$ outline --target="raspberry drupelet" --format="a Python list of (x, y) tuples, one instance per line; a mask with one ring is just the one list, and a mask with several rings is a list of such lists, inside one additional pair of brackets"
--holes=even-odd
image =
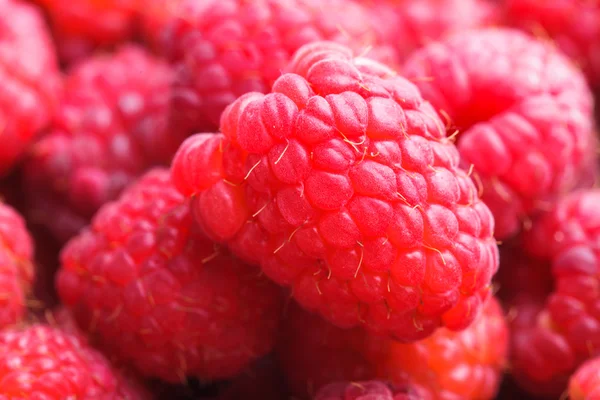
[(241, 97), (223, 113), (220, 135), (204, 134), (191, 137), (181, 146), (172, 165), (175, 183), (184, 195), (191, 196), (194, 215), (211, 238), (226, 244), (242, 259), (260, 265), (265, 274), (280, 285), (290, 286), (295, 299), (308, 309), (316, 311), (340, 327), (362, 326), (400, 340), (416, 340), (430, 335), (438, 326), (463, 329), (477, 316), (498, 262), (497, 245), (492, 235), (494, 222), (488, 208), (477, 198), (477, 191), (467, 172), (459, 169), (458, 149), (446, 138), (442, 124), (429, 104), (423, 100), (415, 86), (376, 61), (354, 56), (348, 48), (326, 41), (305, 46), (296, 53), (287, 73), (276, 81), (270, 94), (251, 93)]
[(13, 166), (39, 131), (48, 124), (57, 104), (61, 91), (61, 79), (53, 45), (41, 14), (34, 6), (14, 0), (0, 0), (0, 83), (0, 134), (2, 141), (0, 148), (0, 176), (6, 174)]
[[(92, 54), (95, 50), (108, 49), (128, 40), (134, 36), (136, 25), (136, 17), (137, 11), (143, 3), (138, 0), (79, 0), (75, 1), (53, 0), (33, 0), (44, 8), (48, 15), (57, 45), (59, 54), (62, 61), (68, 64), (78, 61)], [(150, 4), (156, 0), (149, 0)]]
[(570, 379), (569, 384), (569, 399), (574, 400), (600, 400), (600, 358), (595, 358), (586, 362), (580, 366)]
[(43, 324), (36, 324), (28, 326), (4, 329), (0, 334), (0, 399), (5, 400), (45, 399), (49, 400), (70, 399), (126, 400), (148, 400), (152, 398), (139, 383), (113, 367), (103, 355), (89, 346), (82, 336), (72, 332), (67, 332), (57, 327)]
[(504, 0), (507, 22), (539, 36), (548, 38), (554, 42), (558, 48), (573, 59), (584, 71), (591, 85), (600, 88), (600, 3), (596, 0), (554, 0), (550, 2), (542, 0)]
[[(280, 75), (294, 52), (302, 45), (319, 40), (331, 40), (352, 46), (358, 52), (366, 52), (386, 61), (395, 62), (396, 58), (391, 43), (395, 39), (379, 29), (381, 25), (376, 23), (368, 8), (349, 0), (208, 0), (204, 1), (182, 0), (175, 9), (170, 11), (173, 15), (170, 21), (158, 25), (161, 29), (157, 47), (174, 65), (177, 72), (177, 78), (174, 86), (175, 122), (189, 133), (205, 132), (215, 129), (218, 125), (221, 112), (238, 97), (248, 92), (269, 92), (272, 84)], [(150, 42), (156, 42), (157, 38), (151, 37)]]
[(168, 127), (171, 71), (167, 64), (155, 58), (139, 47), (125, 46), (113, 55), (100, 55), (78, 64), (67, 77), (65, 97), (54, 120), (51, 131), (32, 146), (25, 164), (24, 185), (28, 197), (30, 217), (53, 232), (59, 240), (66, 241), (86, 225), (99, 207), (108, 201), (115, 199), (125, 187), (148, 168), (157, 164), (167, 164), (183, 139)]
[(496, 237), (505, 239), (520, 231), (523, 222), (541, 210), (547, 209), (555, 199), (577, 187), (590, 170), (596, 168), (595, 161), (596, 142), (593, 130), (593, 98), (583, 75), (565, 56), (552, 46), (517, 30), (489, 28), (455, 35), (437, 43), (433, 43), (414, 53), (404, 65), (403, 73), (414, 81), (426, 99), (430, 101), (447, 123), (451, 132), (458, 133), (458, 147), (466, 168), (473, 167), (481, 185), (484, 201), (493, 212), (496, 224)]
[(385, 382), (375, 381), (355, 382), (345, 382), (333, 383), (322, 388), (313, 399), (316, 400), (429, 400), (432, 399), (417, 388), (414, 388), (409, 384), (398, 386), (391, 385)]
[(462, 332), (455, 332), (441, 328), (430, 337), (416, 343), (402, 343), (370, 334), (359, 328), (345, 330), (332, 326), (322, 319), (297, 307), (290, 307), (283, 325), (277, 352), (286, 380), (294, 395), (303, 398), (316, 392), (329, 382), (383, 379), (398, 385), (410, 384), (418, 388), (423, 398), (440, 399), (488, 400), (494, 399), (499, 387), (507, 361), (509, 331), (501, 309), (495, 298), (490, 298), (484, 307), (484, 311), (475, 322)]
[(30, 291), (33, 283), (34, 271), (32, 263), (33, 255), (33, 242), (23, 219), (17, 212), (7, 205), (0, 203), (0, 329), (20, 321), (26, 312), (26, 298)]
[(128, 188), (117, 201), (106, 204), (95, 216), (90, 227), (69, 242), (61, 253), (62, 265), (57, 278), (57, 288), (62, 301), (71, 310), (80, 326), (98, 340), (100, 346), (110, 354), (134, 366), (144, 375), (182, 383), (187, 375), (207, 380), (233, 377), (254, 360), (269, 352), (274, 344), (280, 314), (281, 289), (259, 274), (259, 269), (244, 264), (230, 256), (203, 235), (193, 220), (188, 201), (172, 186), (168, 169), (153, 169)]
[(552, 397), (559, 396), (566, 388), (569, 377), (582, 362), (600, 353), (600, 279), (598, 274), (600, 263), (600, 189), (574, 192), (556, 204), (554, 208), (534, 223), (532, 230), (525, 235), (525, 248), (529, 254), (546, 263), (551, 271), (553, 279), (553, 290), (543, 303), (531, 312), (520, 318), (519, 324), (513, 331), (512, 361), (515, 376), (524, 388), (533, 393)]

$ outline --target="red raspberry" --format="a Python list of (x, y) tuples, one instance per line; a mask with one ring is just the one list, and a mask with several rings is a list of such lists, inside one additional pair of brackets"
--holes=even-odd
[(579, 367), (575, 374), (571, 378), (569, 384), (569, 399), (574, 400), (600, 400), (600, 358), (595, 358), (590, 360)]
[(21, 155), (36, 133), (47, 125), (56, 105), (60, 92), (60, 76), (53, 46), (42, 17), (35, 7), (14, 0), (0, 0), (0, 80), (2, 84), (0, 90), (0, 134), (2, 141), (0, 148), (0, 175), (4, 175)]
[(600, 85), (600, 2), (596, 0), (555, 0), (551, 1), (539, 0), (505, 0), (505, 6), (508, 22), (535, 34), (551, 38), (561, 50), (574, 59), (577, 64), (582, 67), (591, 84), (595, 86)]
[(31, 204), (32, 219), (46, 226), (61, 240), (65, 241), (79, 231), (89, 220), (101, 205), (116, 198), (125, 186), (152, 165), (168, 162), (183, 138), (168, 129), (171, 71), (166, 64), (152, 57), (140, 48), (129, 46), (110, 56), (100, 56), (90, 59), (79, 65), (71, 72), (66, 81), (66, 97), (54, 122), (52, 131), (33, 146), (25, 167), (25, 185)]
[(97, 49), (110, 47), (130, 39), (134, 34), (136, 11), (139, 0), (79, 0), (75, 1), (53, 0), (34, 0), (47, 11), (58, 46), (58, 50), (62, 60), (69, 63), (84, 58)]
[(344, 380), (356, 381), (374, 379), (385, 379), (397, 384), (411, 382), (421, 387), (423, 392), (435, 399), (492, 400), (497, 392), (507, 358), (508, 344), (508, 329), (499, 303), (493, 297), (487, 302), (482, 314), (472, 325), (462, 332), (455, 332), (445, 329), (440, 329), (430, 337), (418, 342), (406, 344), (369, 334), (360, 329), (343, 330), (328, 324), (321, 318), (293, 306), (288, 312), (277, 351), (287, 381), (294, 394), (301, 397), (314, 392), (329, 382)]
[(202, 235), (194, 224), (189, 205), (171, 184), (169, 170), (157, 169), (149, 172), (125, 192), (118, 201), (105, 205), (94, 218), (91, 227), (70, 241), (62, 252), (62, 266), (57, 279), (58, 292), (65, 305), (71, 309), (80, 326), (95, 336), (107, 351), (137, 367), (143, 374), (174, 382), (181, 382), (188, 375), (206, 379), (226, 378), (234, 375), (255, 359), (272, 349), (280, 310), (280, 289), (258, 274), (258, 270), (234, 260)]
[(78, 336), (44, 324), (37, 324), (19, 328), (10, 328), (0, 331), (0, 399), (4, 400), (47, 399), (87, 399), (110, 400), (141, 400), (152, 398), (137, 383), (128, 379), (114, 368), (103, 355), (93, 349)]
[(542, 310), (537, 312), (528, 312), (527, 325), (522, 321), (520, 328), (513, 331), (513, 363), (516, 376), (526, 389), (534, 393), (557, 396), (565, 389), (569, 375), (585, 360), (600, 353), (600, 278), (598, 274), (600, 263), (600, 190), (590, 190), (575, 193), (563, 199), (547, 214), (534, 224), (533, 229), (525, 236), (525, 247), (529, 253), (549, 264), (554, 281), (554, 289), (546, 300)]
[(331, 40), (350, 45), (359, 53), (368, 52), (386, 60), (395, 60), (391, 46), (385, 44), (378, 27), (373, 23), (368, 9), (352, 1), (346, 0), (183, 0), (174, 16), (162, 32), (159, 48), (175, 65), (177, 72), (174, 93), (176, 120), (189, 134), (213, 129), (218, 125), (221, 112), (239, 96), (248, 92), (268, 92), (273, 82), (278, 78), (293, 54), (300, 46), (318, 40)]
[(16, 323), (22, 318), (26, 310), (25, 300), (33, 282), (34, 274), (32, 262), (33, 252), (33, 244), (22, 217), (10, 207), (0, 202), (0, 328)]
[(545, 207), (558, 196), (576, 187), (588, 168), (592, 168), (595, 149), (595, 137), (593, 131), (593, 98), (582, 74), (560, 53), (552, 47), (516, 30), (502, 29), (486, 29), (455, 35), (442, 42), (432, 44), (414, 53), (405, 65), (404, 73), (415, 81), (423, 94), (456, 129), (461, 132), (458, 141), (458, 147), (466, 165), (473, 165), (482, 182), (483, 198), (494, 214), (496, 223), (496, 238), (505, 238), (517, 232), (523, 220)]
[(417, 388), (414, 388), (409, 385), (398, 387), (379, 381), (367, 381), (363, 382), (346, 382), (334, 383), (326, 386), (321, 389), (314, 398), (314, 400), (425, 400), (430, 399)]
[(475, 186), (465, 171), (458, 169), (459, 155), (428, 102), (422, 100), (416, 87), (379, 63), (363, 58), (353, 58), (349, 49), (326, 41), (300, 48), (287, 73), (276, 81), (271, 94), (250, 93), (240, 98), (223, 112), (220, 135), (197, 135), (184, 142), (172, 165), (175, 182), (183, 193), (194, 198), (192, 205), (195, 216), (211, 237), (230, 246), (235, 253), (247, 261), (260, 264), (265, 274), (278, 283), (293, 288), (293, 295), (305, 308), (318, 312), (334, 324), (343, 327), (361, 326), (403, 340), (416, 340), (430, 335), (438, 326), (463, 329), (476, 317), (497, 267), (497, 247), (492, 235), (494, 221), (488, 209), (477, 197)]

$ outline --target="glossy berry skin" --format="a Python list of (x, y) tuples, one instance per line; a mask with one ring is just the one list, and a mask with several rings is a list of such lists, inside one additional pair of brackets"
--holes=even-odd
[(135, 32), (136, 13), (141, 3), (137, 0), (79, 0), (71, 2), (65, 2), (61, 0), (34, 0), (43, 7), (48, 15), (57, 44), (59, 54), (63, 62), (72, 63), (80, 60), (90, 55), (93, 51), (110, 48), (132, 38)]
[(65, 98), (54, 120), (51, 131), (34, 144), (25, 165), (25, 187), (30, 203), (30, 217), (51, 230), (59, 240), (66, 241), (86, 225), (101, 205), (116, 198), (127, 185), (152, 165), (168, 163), (182, 139), (168, 129), (171, 71), (167, 64), (155, 58), (142, 49), (134, 46), (125, 46), (113, 55), (99, 55), (76, 66), (67, 77)]
[(24, 327), (9, 328), (0, 332), (0, 351), (2, 355), (0, 359), (0, 400), (22, 400), (29, 399), (60, 400), (68, 398), (110, 400), (143, 400), (152, 398), (143, 388), (117, 371), (102, 354), (92, 348), (79, 336), (48, 325), (37, 324)]
[(512, 363), (515, 369), (515, 374), (525, 388), (534, 393), (553, 397), (565, 390), (569, 377), (582, 362), (598, 354), (600, 347), (600, 314), (598, 310), (600, 302), (600, 279), (597, 274), (600, 267), (600, 252), (598, 245), (600, 238), (600, 190), (595, 189), (574, 193), (558, 202), (553, 209), (536, 222), (526, 236), (525, 249), (532, 255), (547, 263), (552, 272), (554, 289), (542, 305), (523, 322), (521, 328), (513, 330), (513, 348)]
[(314, 314), (310, 314), (297, 307), (291, 307), (286, 316), (277, 350), (286, 379), (294, 394), (302, 398), (315, 392), (328, 383), (342, 380), (355, 381), (375, 379), (383, 379), (399, 385), (410, 384), (419, 388), (423, 398), (440, 399), (495, 399), (508, 356), (508, 328), (499, 304), (494, 298), (490, 298), (478, 319), (464, 331), (454, 332), (447, 329), (440, 329), (430, 337), (415, 343), (403, 343), (369, 334), (360, 329), (345, 330), (332, 326)]
[(600, 399), (600, 358), (595, 358), (586, 362), (580, 366), (570, 379), (569, 386), (569, 395), (571, 400), (596, 400)]
[(7, 205), (0, 203), (0, 329), (13, 324), (21, 320), (26, 311), (26, 298), (30, 291), (33, 282), (34, 272), (32, 263), (33, 253), (33, 242), (23, 219), (17, 212)]
[(175, 11), (172, 20), (163, 26), (157, 47), (174, 65), (178, 75), (174, 87), (175, 122), (189, 133), (207, 132), (216, 128), (223, 109), (240, 96), (251, 91), (268, 93), (273, 82), (279, 77), (295, 51), (304, 44), (320, 40), (331, 40), (352, 46), (357, 53), (368, 53), (390, 62), (396, 61), (392, 46), (387, 44), (393, 37), (386, 38), (370, 15), (369, 9), (349, 0), (257, 0), (248, 2), (244, 0), (183, 0)]
[(61, 93), (61, 79), (53, 45), (41, 14), (34, 6), (12, 0), (0, 0), (0, 83), (0, 134), (2, 138), (0, 149), (0, 175), (4, 175), (11, 169), (38, 132), (48, 124)]
[(593, 98), (582, 73), (554, 47), (516, 30), (491, 28), (456, 35), (415, 52), (406, 63), (403, 71), (421, 90), (424, 98), (430, 100), (448, 124), (450, 132), (460, 132), (457, 145), (466, 168), (473, 166), (483, 192), (483, 199), (493, 212), (496, 223), (496, 238), (505, 239), (520, 231), (523, 220), (527, 220), (565, 193), (573, 190), (595, 165), (595, 135), (593, 131)]
[(181, 382), (189, 375), (205, 380), (233, 377), (254, 360), (270, 351), (274, 343), (280, 312), (280, 289), (259, 274), (258, 270), (235, 260), (205, 237), (194, 223), (188, 203), (171, 184), (169, 170), (155, 169), (146, 174), (116, 201), (106, 204), (95, 216), (90, 227), (69, 242), (61, 254), (62, 266), (58, 274), (57, 287), (62, 301), (73, 313), (80, 326), (95, 337), (107, 352), (133, 365), (144, 375), (172, 382)]
[(583, 70), (591, 84), (597, 88), (600, 84), (600, 3), (596, 0), (557, 0), (550, 2), (542, 0), (504, 0), (507, 22), (539, 36), (549, 38), (562, 51), (574, 60)]
[(277, 80), (270, 94), (251, 93), (241, 97), (224, 112), (221, 122), (222, 135), (195, 135), (182, 144), (172, 165), (175, 184), (186, 196), (193, 196), (192, 207), (196, 218), (211, 237), (228, 245), (240, 258), (259, 264), (266, 275), (279, 284), (291, 287), (293, 297), (305, 308), (316, 311), (338, 327), (363, 326), (372, 331), (409, 341), (426, 337), (441, 325), (461, 330), (475, 318), (488, 291), (490, 279), (497, 269), (497, 246), (492, 236), (494, 220), (486, 206), (478, 199), (476, 188), (466, 172), (458, 168), (458, 153), (429, 104), (422, 100), (416, 87), (372, 59), (353, 58), (349, 49), (330, 42), (318, 42), (299, 49), (289, 68), (289, 72)]
[(322, 388), (315, 396), (313, 400), (425, 400), (430, 399), (417, 388), (413, 388), (408, 384), (403, 387), (396, 387), (385, 382), (375, 381), (355, 382), (343, 382), (330, 384)]

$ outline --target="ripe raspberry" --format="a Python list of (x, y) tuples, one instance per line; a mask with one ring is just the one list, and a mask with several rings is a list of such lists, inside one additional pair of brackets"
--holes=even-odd
[(413, 388), (409, 384), (398, 387), (379, 381), (367, 381), (365, 382), (346, 382), (334, 383), (326, 386), (321, 389), (314, 398), (316, 400), (425, 400), (430, 399), (417, 388)]
[(25, 300), (33, 282), (34, 275), (32, 262), (33, 252), (33, 244), (22, 217), (10, 207), (0, 202), (0, 328), (16, 323), (22, 318), (26, 310)]
[(592, 167), (595, 154), (595, 139), (593, 131), (593, 98), (582, 74), (557, 50), (518, 31), (506, 29), (487, 29), (455, 35), (442, 42), (432, 44), (414, 53), (405, 65), (404, 73), (415, 81), (424, 95), (459, 132), (458, 147), (466, 165), (473, 165), (482, 182), (483, 199), (493, 212), (496, 223), (496, 238), (507, 238), (518, 231), (522, 221), (543, 208), (556, 197), (575, 188), (588, 168)]
[(561, 50), (574, 59), (577, 64), (582, 67), (591, 84), (595, 86), (600, 85), (600, 2), (596, 0), (555, 0), (551, 1), (539, 0), (505, 0), (505, 9), (509, 23), (541, 36), (549, 36), (552, 40)]
[(186, 140), (178, 152), (172, 166), (176, 185), (184, 194), (194, 197), (192, 205), (196, 218), (215, 241), (226, 242), (239, 257), (261, 265), (265, 274), (278, 283), (292, 287), (294, 297), (307, 309), (317, 311), (336, 326), (347, 327), (362, 325), (371, 330), (403, 340), (415, 340), (428, 336), (440, 325), (462, 330), (476, 317), (497, 267), (497, 247), (492, 235), (494, 221), (487, 207), (477, 198), (475, 186), (465, 171), (458, 169), (458, 151), (448, 140), (435, 113), (413, 85), (374, 60), (352, 57), (349, 49), (333, 43), (320, 42), (301, 48), (290, 65), (291, 72), (276, 80), (271, 94), (250, 93), (237, 100), (223, 113), (220, 135), (202, 134)]
[(574, 193), (557, 203), (551, 211), (534, 224), (533, 228), (525, 237), (525, 247), (528, 252), (550, 265), (555, 287), (541, 310), (536, 313), (529, 312), (528, 325), (513, 331), (513, 363), (516, 376), (525, 388), (536, 394), (558, 396), (566, 387), (568, 378), (577, 366), (600, 351), (600, 278), (597, 273), (600, 266), (600, 190), (588, 190)]
[(79, 0), (75, 1), (53, 0), (36, 0), (34, 1), (44, 7), (49, 17), (58, 46), (58, 50), (62, 60), (69, 63), (79, 60), (89, 55), (96, 49), (109, 48), (131, 38), (135, 30), (137, 4), (143, 4), (136, 0)]
[(35, 7), (14, 0), (0, 0), (0, 80), (2, 84), (0, 90), (0, 134), (2, 141), (0, 148), (0, 175), (4, 175), (13, 165), (36, 134), (47, 125), (57, 103), (61, 88), (60, 75), (51, 39), (44, 25), (43, 18)]
[(385, 379), (397, 384), (410, 382), (421, 387), (423, 392), (435, 399), (493, 399), (498, 389), (507, 357), (508, 331), (499, 303), (492, 297), (486, 304), (484, 311), (472, 325), (462, 332), (454, 332), (441, 328), (433, 336), (418, 342), (407, 344), (369, 334), (360, 329), (343, 330), (330, 325), (320, 318), (297, 307), (291, 307), (283, 325), (281, 337), (277, 350), (286, 379), (293, 393), (299, 396), (313, 393), (329, 382), (344, 380), (354, 381), (374, 379)]
[(258, 274), (258, 270), (234, 260), (202, 235), (194, 224), (189, 205), (171, 184), (169, 170), (154, 169), (125, 191), (118, 201), (105, 205), (94, 218), (91, 227), (70, 241), (62, 252), (62, 266), (57, 279), (58, 292), (64, 304), (71, 309), (80, 326), (95, 336), (107, 351), (137, 367), (143, 374), (179, 383), (188, 375), (206, 379), (228, 378), (240, 372), (247, 364), (272, 349), (280, 310), (280, 289)]
[(600, 358), (595, 358), (581, 365), (576, 372), (571, 378), (569, 384), (569, 395), (571, 400), (600, 400)]
[(357, 53), (367, 52), (387, 61), (395, 61), (392, 46), (383, 43), (394, 38), (383, 38), (378, 26), (374, 24), (368, 9), (350, 0), (218, 0), (183, 0), (171, 21), (166, 26), (162, 33), (159, 47), (175, 66), (177, 72), (174, 93), (176, 123), (189, 133), (201, 132), (214, 129), (218, 125), (221, 112), (240, 95), (253, 91), (267, 93), (294, 53), (301, 45), (319, 40), (331, 40), (352, 46)]
[(169, 162), (182, 138), (168, 129), (169, 109), (169, 89), (171, 81), (171, 71), (167, 65), (149, 55), (141, 48), (129, 46), (110, 56), (100, 56), (90, 59), (79, 65), (71, 72), (66, 81), (66, 97), (55, 119), (52, 131), (34, 145), (25, 166), (25, 186), (31, 205), (32, 219), (49, 228), (60, 240), (65, 241), (74, 235), (85, 225), (101, 205), (116, 198), (125, 186), (152, 165)]
[[(380, 7), (378, 14), (386, 24), (395, 24), (396, 34), (394, 42), (400, 57), (404, 59), (417, 49), (435, 40), (443, 38), (447, 35), (494, 24), (501, 19), (499, 7), (487, 0), (388, 0), (384, 1), (378, 0), (361, 0), (360, 2), (371, 7)], [(392, 23), (389, 19), (391, 14), (395, 14), (396, 20)]]
[(152, 398), (138, 384), (122, 375), (98, 352), (94, 350), (78, 336), (48, 325), (37, 324), (19, 328), (10, 328), (0, 331), (0, 399), (22, 400), (27, 399), (66, 399), (139, 400)]

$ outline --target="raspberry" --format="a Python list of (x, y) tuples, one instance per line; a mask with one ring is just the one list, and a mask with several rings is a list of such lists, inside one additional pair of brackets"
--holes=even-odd
[(22, 318), (26, 310), (25, 300), (33, 282), (34, 273), (32, 264), (33, 250), (33, 244), (22, 217), (10, 207), (0, 202), (0, 328), (16, 323)]
[(476, 317), (497, 267), (497, 247), (492, 235), (494, 221), (487, 207), (477, 198), (475, 186), (466, 173), (458, 168), (459, 157), (430, 105), (422, 100), (416, 87), (379, 63), (363, 58), (353, 58), (348, 48), (328, 42), (320, 42), (301, 48), (290, 65), (291, 72), (276, 80), (271, 94), (247, 93), (226, 109), (221, 120), (222, 135), (195, 135), (181, 145), (172, 166), (176, 186), (186, 195), (193, 196), (192, 207), (198, 221), (213, 239), (227, 243), (234, 253), (250, 262), (260, 264), (264, 273), (279, 284), (292, 287), (293, 296), (307, 309), (317, 311), (333, 324), (343, 327), (362, 325), (371, 330), (403, 340), (415, 340), (428, 336), (440, 325), (462, 330)]
[(62, 60), (70, 64), (87, 56), (97, 49), (108, 48), (130, 39), (134, 34), (136, 11), (138, 0), (80, 0), (69, 2), (62, 0), (34, 0), (47, 11), (58, 46), (58, 50)]
[(25, 185), (31, 205), (31, 218), (50, 229), (60, 240), (65, 241), (78, 232), (89, 220), (101, 205), (116, 198), (126, 185), (152, 165), (169, 162), (182, 138), (168, 129), (169, 109), (169, 89), (171, 81), (171, 71), (167, 65), (146, 53), (143, 49), (128, 45), (113, 55), (92, 58), (77, 66), (69, 75), (66, 82), (66, 97), (61, 106), (51, 131), (33, 146), (25, 166)]
[(367, 381), (365, 382), (346, 382), (334, 383), (324, 387), (318, 392), (314, 399), (317, 400), (427, 400), (428, 398), (417, 389), (412, 388), (409, 384), (404, 387), (395, 387), (384, 382), (378, 381)]
[(294, 394), (301, 397), (317, 391), (329, 382), (344, 380), (355, 381), (375, 379), (385, 379), (397, 384), (409, 382), (420, 387), (424, 398), (447, 399), (493, 399), (498, 389), (507, 357), (508, 331), (499, 303), (491, 297), (480, 316), (472, 325), (462, 332), (455, 332), (445, 329), (438, 330), (434, 335), (419, 342), (405, 344), (368, 333), (360, 329), (343, 330), (328, 324), (320, 318), (297, 307), (291, 307), (288, 311), (277, 350), (286, 379)]
[(549, 2), (542, 0), (505, 0), (505, 9), (508, 22), (525, 30), (541, 36), (550, 37), (557, 46), (574, 60), (582, 68), (592, 85), (596, 86), (600, 85), (600, 3), (596, 0), (556, 0)]
[(47, 125), (57, 103), (61, 87), (60, 76), (50, 36), (46, 30), (42, 16), (35, 7), (14, 0), (0, 0), (0, 79), (2, 83), (0, 91), (0, 134), (2, 141), (0, 148), (0, 175), (4, 175), (14, 164), (37, 133)]
[(571, 378), (569, 384), (569, 395), (571, 400), (596, 400), (600, 399), (600, 358), (595, 358), (581, 365), (576, 372)]
[(77, 335), (66, 332), (58, 328), (42, 324), (37, 324), (19, 328), (10, 328), (0, 331), (0, 383), (0, 399), (72, 399), (127, 400), (141, 400), (152, 398), (139, 385), (119, 373), (100, 353), (93, 349)]
[(119, 200), (105, 205), (94, 218), (90, 227), (68, 243), (61, 254), (62, 265), (57, 278), (58, 292), (64, 304), (72, 311), (80, 326), (91, 333), (108, 352), (138, 368), (142, 374), (180, 383), (188, 375), (206, 379), (228, 378), (236, 374), (252, 361), (272, 349), (280, 310), (280, 289), (259, 274), (258, 270), (234, 260), (202, 235), (194, 224), (188, 203), (171, 184), (169, 170), (156, 169), (149, 172), (123, 193)]
[(405, 65), (404, 73), (415, 81), (425, 99), (429, 100), (460, 134), (458, 138), (458, 148), (466, 165), (472, 165), (482, 181), (483, 199), (493, 212), (496, 223), (496, 238), (505, 239), (520, 230), (521, 221), (530, 217), (564, 193), (573, 190), (594, 163), (595, 137), (593, 130), (593, 98), (582, 74), (560, 53), (552, 47), (516, 30), (491, 28), (455, 35), (442, 42), (432, 44), (414, 53)]
[(174, 93), (176, 123), (189, 133), (195, 133), (213, 129), (218, 125), (221, 112), (239, 96), (248, 92), (268, 92), (272, 84), (279, 76), (294, 52), (302, 45), (318, 40), (331, 40), (350, 45), (359, 53), (367, 51), (387, 61), (395, 60), (391, 46), (386, 44), (367, 8), (348, 0), (204, 0), (183, 0), (171, 21), (162, 29), (159, 49), (174, 64), (177, 71)]
[(525, 248), (530, 255), (537, 257), (551, 268), (554, 283), (552, 292), (537, 311), (528, 313), (527, 325), (523, 324), (513, 332), (513, 362), (516, 376), (525, 388), (534, 393), (557, 397), (566, 387), (568, 378), (579, 364), (599, 353), (600, 345), (600, 279), (597, 272), (600, 265), (600, 251), (597, 246), (600, 241), (600, 190), (574, 192), (556, 204), (553, 209), (536, 222), (525, 237)]

